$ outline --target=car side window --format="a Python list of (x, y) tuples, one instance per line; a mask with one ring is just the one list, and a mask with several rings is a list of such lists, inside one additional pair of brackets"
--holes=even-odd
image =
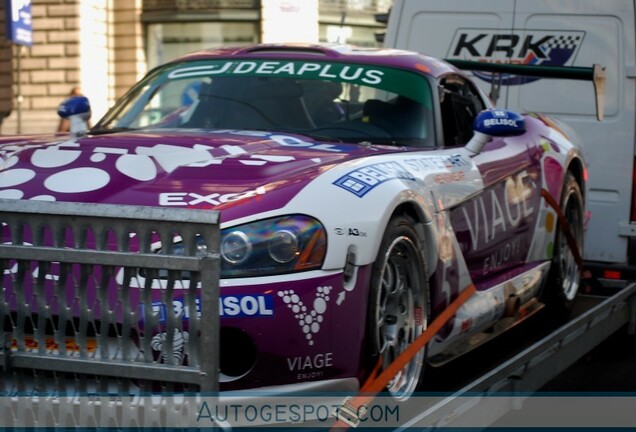
[(455, 146), (464, 145), (469, 141), (473, 134), (473, 121), (476, 115), (485, 108), (485, 106), (476, 89), (465, 79), (459, 76), (453, 75), (446, 76), (439, 81), (440, 93), (441, 113), (445, 146)]

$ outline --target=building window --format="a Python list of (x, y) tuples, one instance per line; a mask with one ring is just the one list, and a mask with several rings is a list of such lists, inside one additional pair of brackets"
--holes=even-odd
[(188, 22), (154, 23), (147, 25), (147, 53), (148, 64), (151, 68), (185, 54), (199, 50), (218, 48), (224, 46), (235, 46), (246, 45), (258, 42), (258, 36), (259, 30), (256, 22), (229, 22)]
[(145, 48), (149, 69), (185, 54), (204, 49), (212, 49), (224, 46), (239, 46), (260, 42), (260, 0), (142, 0), (142, 12), (141, 19), (145, 26)]
[(376, 21), (374, 15), (378, 13), (386, 13), (392, 4), (392, 0), (319, 0), (319, 38), (320, 42), (345, 43), (366, 47), (375, 47), (381, 45), (375, 38), (376, 32), (383, 30), (385, 26)]
[(370, 26), (358, 26), (345, 24), (327, 23), (321, 23), (319, 27), (319, 39), (321, 42), (338, 43), (345, 43), (363, 47), (375, 47), (379, 45), (375, 38), (375, 33), (379, 29), (368, 25)]

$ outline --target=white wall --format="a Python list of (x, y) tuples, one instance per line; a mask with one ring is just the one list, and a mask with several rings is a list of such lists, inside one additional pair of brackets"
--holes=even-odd
[(261, 40), (265, 43), (292, 42), (318, 42), (318, 0), (262, 0)]
[(109, 91), (112, 87), (109, 79), (110, 75), (109, 62), (111, 56), (109, 52), (109, 21), (108, 17), (109, 5), (109, 0), (80, 1), (79, 55), (80, 61), (80, 85), (84, 93), (90, 100), (92, 112), (92, 118), (95, 122), (108, 110)]

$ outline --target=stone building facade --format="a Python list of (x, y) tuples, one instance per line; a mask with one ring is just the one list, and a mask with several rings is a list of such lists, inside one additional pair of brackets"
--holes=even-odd
[[(13, 66), (12, 61), (12, 45), (4, 38), (0, 38), (0, 126), (2, 123), (3, 119), (11, 113), (13, 106), (13, 75), (12, 70)], [(5, 24), (4, 13), (0, 15), (0, 26), (1, 32), (4, 32)]]
[[(0, 28), (0, 133), (5, 135), (17, 133), (34, 134), (55, 132), (58, 124), (57, 106), (77, 85), (91, 102), (94, 122), (103, 115), (107, 109), (152, 67), (177, 55), (197, 49), (258, 42), (275, 42), (282, 37), (305, 41), (332, 40), (344, 35), (343, 41), (366, 45), (373, 44), (372, 33), (380, 27), (373, 18), (374, 13), (387, 11), (391, 0), (31, 0), (33, 43), (32, 47), (13, 45), (6, 39), (4, 23)], [(4, 2), (0, 2), (0, 21), (4, 20)], [(303, 34), (293, 32), (294, 28), (304, 30)], [(290, 30), (281, 32), (281, 26)]]
[(58, 121), (56, 110), (58, 105), (67, 96), (73, 87), (79, 86), (90, 99), (95, 116), (99, 116), (131, 85), (145, 73), (146, 67), (143, 46), (141, 16), (141, 0), (33, 0), (32, 5), (33, 43), (32, 47), (12, 45), (3, 37), (0, 52), (0, 87), (12, 83), (10, 115), (3, 120), (0, 131), (4, 134), (55, 132)]

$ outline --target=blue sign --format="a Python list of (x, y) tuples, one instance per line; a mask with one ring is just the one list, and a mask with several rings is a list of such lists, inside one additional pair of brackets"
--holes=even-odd
[(31, 0), (5, 0), (5, 7), (6, 15), (5, 19), (6, 23), (6, 30), (7, 38), (17, 44), (29, 46), (33, 45), (32, 28)]
[(185, 87), (182, 93), (181, 100), (181, 104), (184, 106), (188, 106), (194, 103), (198, 98), (202, 85), (202, 81), (198, 81), (189, 84)]

